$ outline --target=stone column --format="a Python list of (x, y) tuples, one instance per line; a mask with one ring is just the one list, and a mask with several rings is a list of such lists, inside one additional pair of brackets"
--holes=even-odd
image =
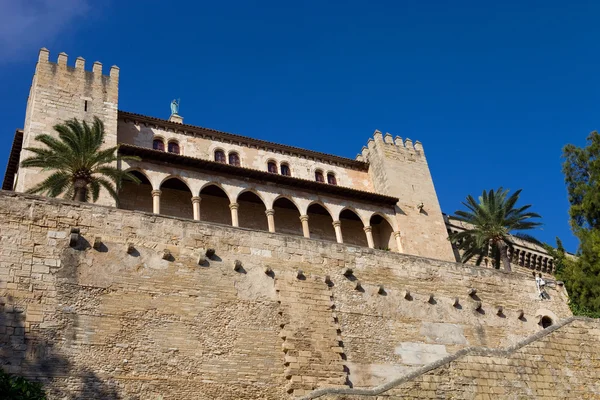
[(338, 243), (343, 243), (343, 240), (341, 228), (341, 222), (339, 221), (333, 221), (333, 223), (332, 223), (334, 227), (336, 236), (336, 239)]
[(191, 200), (192, 200), (193, 210), (193, 216), (194, 220), (200, 220), (200, 209), (201, 197), (197, 196), (193, 196)]
[(162, 192), (159, 190), (154, 190), (150, 193), (152, 194), (153, 204), (153, 213), (158, 214), (160, 214), (160, 197)]
[(300, 218), (302, 224), (303, 234), (305, 238), (310, 238), (310, 234), (308, 222), (309, 216), (307, 215), (302, 215), (298, 218)]
[(403, 251), (401, 239), (401, 232), (399, 231), (394, 231), (394, 233), (393, 233), (396, 240), (398, 251), (400, 253), (404, 252)]
[(369, 249), (370, 248), (374, 248), (374, 242), (372, 232), (372, 227), (370, 226), (366, 226), (362, 229), (364, 229), (366, 236)]
[(268, 224), (268, 228), (269, 232), (275, 232), (275, 222), (274, 218), (275, 210), (273, 209), (268, 209), (264, 212), (267, 216)]
[(230, 203), (229, 207), (231, 211), (232, 226), (237, 227), (239, 226), (238, 216), (238, 212), (239, 204), (237, 203)]

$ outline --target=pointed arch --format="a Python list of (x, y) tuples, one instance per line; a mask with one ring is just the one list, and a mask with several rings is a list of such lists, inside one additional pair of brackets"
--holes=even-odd
[(246, 188), (237, 194), (235, 202), (239, 202), (239, 200), (240, 196), (244, 194), (249, 192), (252, 193), (258, 197), (262, 202), (266, 209), (267, 205), (267, 203), (265, 200), (264, 195), (255, 189), (253, 188)]
[(159, 185), (159, 190), (162, 190), (164, 183), (170, 180), (174, 179), (179, 181), (183, 183), (191, 193), (191, 189), (189, 184), (187, 181), (187, 179), (182, 177), (178, 175), (166, 175), (162, 180)]
[(395, 239), (393, 226), (383, 213), (376, 212), (370, 217), (369, 224), (372, 229), (373, 240), (375, 249), (390, 250), (399, 251)]
[(344, 243), (367, 247), (368, 243), (364, 229), (364, 224), (359, 214), (350, 207), (346, 207), (340, 212), (339, 217)]
[(238, 203), (238, 214), (239, 226), (259, 230), (268, 231), (268, 226), (265, 202), (254, 189), (246, 189), (237, 196), (236, 202)]
[(307, 207), (307, 214), (309, 218), (310, 237), (312, 238), (332, 241), (336, 241), (335, 231), (333, 225), (333, 219), (331, 213), (321, 201), (314, 201)]
[(231, 225), (231, 212), (229, 207), (230, 203), (230, 199), (228, 194), (220, 184), (216, 182), (209, 182), (202, 186), (200, 193), (201, 202), (200, 205), (200, 220), (210, 222)]
[(277, 232), (301, 236), (303, 236), (302, 224), (300, 220), (300, 209), (297, 204), (293, 201), (291, 197), (283, 195), (279, 195), (275, 200), (272, 207), (275, 212), (274, 216), (275, 220), (275, 227)]
[(139, 185), (130, 180), (123, 180), (123, 181), (119, 190), (119, 207), (123, 209), (142, 211), (152, 213), (153, 209), (152, 200), (152, 192), (153, 188), (150, 180), (146, 172), (138, 168), (130, 168), (125, 171), (132, 173), (142, 182)]
[(191, 219), (193, 218), (192, 193), (189, 186), (185, 180), (178, 176), (172, 175), (165, 178), (160, 184), (160, 189), (161, 193), (160, 200), (160, 206), (161, 214)]

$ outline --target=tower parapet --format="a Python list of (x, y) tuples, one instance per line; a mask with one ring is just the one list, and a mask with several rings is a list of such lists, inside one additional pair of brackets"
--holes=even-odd
[(447, 234), (442, 213), (425, 155), (422, 143), (408, 138), (404, 140), (398, 136), (393, 139), (391, 134), (386, 133), (384, 137), (380, 131), (376, 130), (363, 149), (360, 155), (363, 161), (369, 162), (369, 172), (375, 191), (382, 194), (393, 196), (399, 199), (396, 210), (396, 221), (400, 232), (404, 252), (427, 257), (448, 260), (454, 260), (452, 249), (447, 239)]
[[(40, 50), (27, 104), (25, 123), (23, 134), (23, 148), (39, 146), (34, 137), (41, 134), (55, 135), (53, 126), (73, 118), (90, 122), (96, 116), (104, 122), (105, 130), (105, 147), (117, 145), (118, 84), (119, 80), (119, 68), (113, 65), (108, 75), (103, 75), (103, 68), (101, 62), (93, 62), (92, 71), (85, 71), (85, 60), (78, 56), (73, 66), (68, 66), (68, 55), (63, 52), (59, 53), (55, 62), (50, 62), (50, 53), (45, 47)], [(48, 176), (48, 172), (42, 172), (38, 169), (20, 168), (15, 179), (14, 190), (22, 192), (28, 190), (42, 181)], [(31, 156), (30, 152), (22, 150), (19, 162)], [(112, 201), (108, 197), (99, 199), (100, 204), (112, 205)]]

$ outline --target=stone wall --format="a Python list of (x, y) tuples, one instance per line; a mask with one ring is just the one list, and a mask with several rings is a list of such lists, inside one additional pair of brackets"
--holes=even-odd
[(581, 318), (569, 318), (558, 325), (533, 336), (514, 346), (504, 350), (475, 348), (462, 351), (453, 356), (425, 368), (414, 376), (408, 375), (390, 384), (367, 390), (336, 390), (340, 393), (320, 394), (316, 392), (302, 399), (343, 400), (351, 400), (438, 399), (442, 398), (457, 399), (596, 399), (600, 397), (600, 321)]
[[(53, 399), (68, 395), (86, 398), (169, 399), (280, 399), (301, 396), (321, 387), (372, 387), (469, 346), (506, 347), (542, 329), (536, 316), (546, 315), (555, 321), (570, 316), (563, 289), (549, 289), (551, 299), (539, 302), (533, 281), (528, 276), (312, 239), (85, 204), (0, 192), (0, 359), (4, 370), (43, 380)], [(216, 256), (199, 266), (198, 261), (206, 248), (215, 248)], [(81, 236), (74, 247), (69, 246), (70, 229), (81, 228)], [(234, 270), (235, 259), (243, 263)]]

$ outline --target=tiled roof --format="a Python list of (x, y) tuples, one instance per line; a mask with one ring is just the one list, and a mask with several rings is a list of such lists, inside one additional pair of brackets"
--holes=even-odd
[(242, 143), (260, 148), (264, 148), (271, 149), (303, 157), (321, 160), (330, 163), (339, 164), (360, 170), (368, 171), (368, 163), (343, 157), (300, 148), (261, 140), (207, 128), (184, 124), (161, 119), (123, 111), (119, 111), (119, 119), (128, 119), (139, 122), (154, 124), (185, 133), (195, 135), (199, 134), (212, 136), (224, 140)]
[(238, 178), (250, 178), (255, 179), (261, 182), (272, 182), (283, 186), (287, 186), (291, 188), (312, 190), (321, 193), (379, 204), (394, 205), (398, 202), (397, 198), (365, 191), (339, 186), (293, 177), (271, 173), (264, 171), (230, 165), (213, 161), (200, 159), (127, 144), (119, 144), (119, 154), (137, 156), (139, 156), (142, 160), (157, 163), (164, 162), (170, 165), (176, 165), (188, 169), (223, 173)]

